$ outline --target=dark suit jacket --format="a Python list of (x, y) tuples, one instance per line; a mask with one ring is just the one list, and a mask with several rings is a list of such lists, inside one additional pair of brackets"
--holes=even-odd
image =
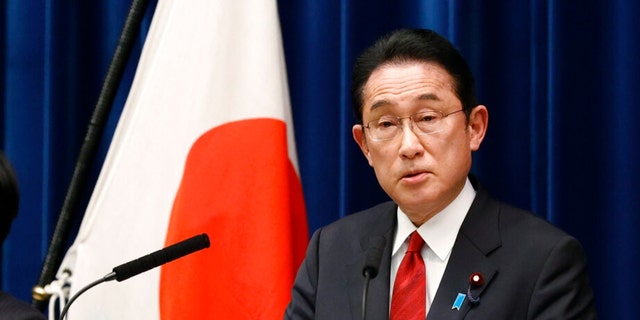
[[(577, 240), (533, 214), (507, 205), (491, 198), (487, 192), (480, 188), (459, 232), (443, 277), (428, 313), (428, 320), (447, 319), (597, 319), (587, 272), (585, 255)], [(369, 239), (376, 236), (386, 237), (386, 244), (378, 276), (370, 282), (367, 306), (367, 319), (388, 319), (391, 248), (396, 221), (397, 204), (388, 202), (346, 217), (316, 231), (309, 244), (306, 256), (299, 270), (292, 292), (292, 299), (285, 312), (285, 319), (362, 319), (361, 311), (364, 282), (362, 270)], [(478, 271), (484, 276), (484, 285), (471, 290), (472, 296), (481, 298), (477, 304), (472, 304), (467, 297), (459, 310), (451, 307), (459, 293), (466, 294), (469, 287), (469, 276)]]
[(46, 320), (45, 316), (40, 312), (25, 302), (21, 301), (6, 293), (0, 291), (0, 320)]

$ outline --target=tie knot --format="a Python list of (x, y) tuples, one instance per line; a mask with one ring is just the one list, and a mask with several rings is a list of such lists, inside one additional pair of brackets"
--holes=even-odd
[(425, 242), (424, 241), (417, 231), (414, 231), (410, 236), (407, 252), (420, 252)]

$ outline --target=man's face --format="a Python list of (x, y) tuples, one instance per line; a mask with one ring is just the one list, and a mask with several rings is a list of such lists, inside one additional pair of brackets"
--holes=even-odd
[[(427, 135), (416, 135), (408, 119), (402, 120), (403, 125), (400, 133), (390, 140), (378, 141), (372, 140), (362, 125), (354, 125), (353, 135), (374, 170), (380, 184), (385, 191), (400, 207), (416, 225), (420, 225), (449, 204), (459, 193), (464, 185), (471, 166), (471, 152), (478, 149), (485, 133), (488, 120), (487, 109), (483, 106), (475, 106), (467, 123), (463, 112), (454, 113), (441, 120), (441, 130)], [(446, 70), (434, 63), (416, 62), (406, 62), (401, 64), (383, 65), (373, 72), (363, 89), (363, 124), (387, 115), (404, 118), (423, 111), (434, 110), (447, 114), (462, 109), (462, 103), (455, 94), (453, 80)]]

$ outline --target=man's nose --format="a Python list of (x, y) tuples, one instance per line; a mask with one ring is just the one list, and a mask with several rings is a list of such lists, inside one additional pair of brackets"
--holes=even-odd
[(424, 150), (419, 137), (415, 131), (413, 124), (409, 119), (404, 119), (401, 129), (402, 129), (400, 150), (399, 151), (401, 156), (405, 158), (413, 158), (421, 154)]

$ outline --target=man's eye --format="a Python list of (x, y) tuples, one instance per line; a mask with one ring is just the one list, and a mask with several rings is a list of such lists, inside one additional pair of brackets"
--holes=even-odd
[(421, 115), (418, 119), (418, 121), (423, 122), (431, 122), (437, 120), (437, 117), (433, 115), (428, 115), (429, 114), (425, 115)]
[(380, 128), (388, 128), (396, 126), (396, 121), (394, 120), (388, 120), (382, 119), (378, 121), (377, 126)]

